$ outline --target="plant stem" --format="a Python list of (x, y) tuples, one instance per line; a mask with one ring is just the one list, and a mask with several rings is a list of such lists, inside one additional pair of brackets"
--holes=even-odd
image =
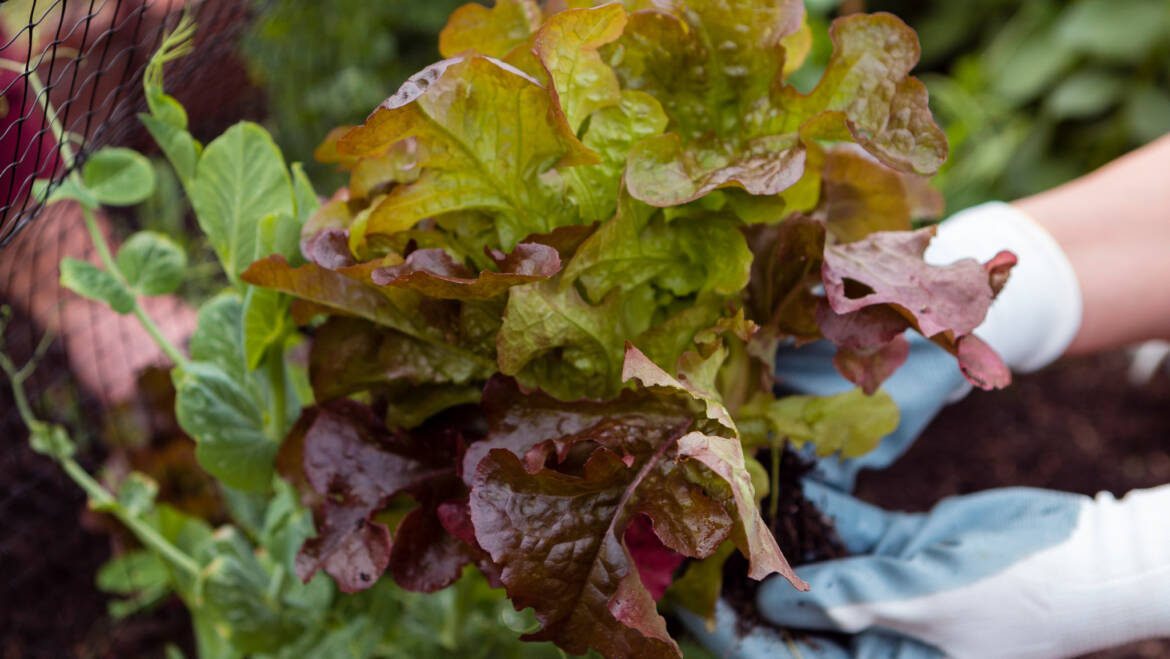
[[(44, 87), (35, 71), (29, 71), (27, 79), (48, 120), (50, 132), (56, 141), (58, 150), (69, 177), (75, 180), (79, 187), (84, 187), (75, 170), (76, 158), (66, 132), (60, 123), (56, 110), (44, 92)], [(116, 264), (91, 209), (81, 205), (84, 218), (92, 240), (102, 262), (108, 271), (125, 286), (126, 281)], [(135, 298), (134, 314), (159, 346), (175, 365), (182, 367), (188, 363), (187, 359), (161, 332), (155, 323), (144, 311)]]
[(771, 444), (771, 486), (769, 494), (769, 511), (771, 519), (775, 520), (779, 512), (780, 481), (779, 480), (781, 463), (783, 456), (781, 448), (786, 439), (774, 440)]
[[(53, 456), (75, 483), (85, 491), (92, 506), (108, 511), (130, 529), (142, 544), (155, 551), (178, 568), (195, 578), (200, 574), (201, 568), (196, 561), (164, 538), (153, 528), (126, 509), (72, 457), (57, 455)], [(30, 430), (38, 426), (45, 427), (46, 423), (36, 418), (27, 399), (24, 383), (31, 374), (38, 358), (34, 356), (25, 366), (17, 370), (6, 354), (0, 351), (0, 367), (9, 377), (18, 412), (22, 420)], [(38, 346), (38, 354), (44, 352)]]
[(59, 460), (63, 469), (87, 494), (94, 507), (108, 511), (132, 531), (139, 541), (193, 578), (197, 578), (202, 569), (194, 559), (172, 544), (145, 522), (122, 507), (112, 495), (94, 479), (71, 457)]
[[(31, 360), (24, 368), (17, 370), (6, 354), (0, 351), (0, 367), (9, 377), (18, 413), (25, 425), (31, 427), (38, 422), (33, 414), (24, 389), (23, 384), (32, 372), (29, 366), (33, 364)], [(0, 331), (4, 327), (0, 325)]]
[(273, 439), (279, 443), (284, 439), (287, 412), (286, 401), (285, 364), (283, 350), (283, 345), (274, 345), (269, 348), (267, 359), (267, 374), (272, 392), (272, 415), (271, 426)]
[(275, 603), (279, 603), (280, 597), (280, 593), (282, 589), (286, 572), (284, 564), (277, 562), (274, 569), (268, 585), (266, 596), (269, 601)]
[[(122, 284), (129, 287), (110, 251), (109, 246), (101, 232), (96, 219), (91, 209), (81, 206), (86, 225), (99, 256), (107, 271)], [(150, 316), (143, 310), (136, 296), (133, 313), (160, 348), (176, 366), (183, 367), (188, 364), (188, 359), (166, 338)]]

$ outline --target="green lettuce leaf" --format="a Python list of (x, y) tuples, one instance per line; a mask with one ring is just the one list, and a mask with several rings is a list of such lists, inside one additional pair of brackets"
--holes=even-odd
[[(780, 439), (790, 441), (798, 446), (811, 442), (819, 455), (824, 456), (839, 452), (843, 458), (858, 457), (875, 448), (882, 438), (896, 430), (900, 418), (898, 407), (885, 391), (880, 390), (870, 397), (858, 389), (831, 396), (788, 396), (777, 400), (763, 393), (739, 411), (744, 419), (762, 419), (768, 431)], [(750, 438), (752, 443), (767, 443), (767, 439), (763, 435)]]
[(492, 57), (503, 58), (515, 48), (527, 42), (529, 38), (540, 26), (542, 17), (540, 8), (534, 0), (498, 0), (492, 9), (479, 4), (469, 3), (454, 11), (439, 36), (439, 53), (447, 59), (468, 50), (473, 50)]
[(855, 141), (890, 167), (926, 174), (935, 171), (946, 156), (945, 137), (930, 117), (923, 85), (906, 75), (918, 59), (918, 47), (914, 32), (890, 15), (853, 15), (836, 20), (831, 31), (835, 48), (821, 83), (806, 96), (783, 84), (785, 45), (800, 50), (799, 39), (785, 39), (800, 29), (801, 4), (787, 1), (703, 0), (674, 11), (652, 10), (634, 13), (624, 35), (613, 48), (615, 68), (624, 87), (646, 91), (660, 100), (671, 120), (671, 133), (644, 140), (631, 153), (625, 180), (633, 197), (657, 206), (675, 206), (701, 197), (716, 189), (734, 185), (756, 195), (776, 195), (797, 184), (806, 172), (806, 146), (816, 140)]
[(564, 169), (562, 173), (569, 187), (569, 197), (577, 206), (582, 222), (602, 221), (612, 217), (618, 205), (620, 183), (630, 151), (642, 139), (661, 134), (668, 124), (668, 119), (658, 101), (642, 91), (622, 91), (618, 104), (603, 108), (591, 115), (582, 141), (587, 147), (600, 155), (602, 163)]
[(597, 49), (615, 40), (620, 36), (627, 22), (626, 14), (621, 4), (614, 2), (590, 9), (570, 9), (551, 16), (535, 35), (533, 50), (551, 82), (550, 89), (553, 97), (572, 131), (577, 132), (585, 119), (599, 109), (618, 104), (621, 92), (617, 78), (612, 69), (602, 61)]
[(733, 295), (746, 285), (750, 276), (751, 254), (735, 219), (727, 215), (713, 214), (676, 219), (670, 223), (653, 208), (626, 196), (616, 214), (583, 243), (567, 266), (561, 281), (563, 287), (579, 280), (592, 300), (601, 300), (616, 288), (626, 292), (652, 281), (656, 287), (680, 297), (703, 291), (711, 291), (723, 295)]
[(540, 388), (556, 397), (568, 400), (584, 397), (604, 399), (614, 395), (619, 385), (623, 340), (615, 295), (597, 305), (591, 305), (571, 286), (561, 286), (557, 277), (546, 281), (514, 287), (510, 290), (507, 305), (496, 341), (500, 373), (516, 377), (525, 387)]
[(494, 216), (499, 243), (508, 249), (525, 236), (576, 222), (574, 213), (561, 202), (560, 184), (546, 176), (553, 167), (596, 163), (599, 157), (584, 146), (556, 111), (547, 89), (534, 79), (505, 63), (483, 56), (470, 55), (441, 61), (415, 75), (358, 127), (346, 134), (337, 146), (343, 154), (358, 157), (378, 156), (403, 138), (418, 138), (418, 166), (424, 169), (416, 182), (395, 187), (373, 208), (365, 227), (366, 234), (392, 234), (409, 229), (424, 218), (460, 210), (479, 209)]

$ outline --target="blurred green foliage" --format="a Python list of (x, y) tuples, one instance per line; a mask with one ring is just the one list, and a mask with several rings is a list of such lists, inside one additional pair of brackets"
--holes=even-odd
[(918, 74), (929, 87), (933, 112), (948, 134), (952, 155), (936, 181), (947, 196), (949, 213), (989, 199), (1013, 199), (1047, 189), (1100, 166), (1130, 150), (1170, 132), (1170, 3), (1166, 0), (1029, 0), (969, 0), (965, 2), (925, 2), (909, 0), (878, 0), (868, 4), (866, 10), (888, 10), (900, 16), (918, 31), (924, 52)]
[(312, 151), (332, 127), (363, 122), (367, 114), (414, 72), (439, 59), (436, 37), (450, 13), (468, 0), (334, 0), (330, 2), (308, 2), (304, 0), (257, 0), (257, 20), (243, 47), (255, 82), (267, 91), (270, 130), (290, 162), (301, 161), (319, 190), (332, 190), (345, 182), (343, 177), (313, 160)]

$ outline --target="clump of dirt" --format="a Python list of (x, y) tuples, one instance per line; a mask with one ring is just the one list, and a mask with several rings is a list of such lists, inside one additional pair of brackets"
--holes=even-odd
[[(810, 501), (802, 494), (801, 480), (813, 466), (788, 447), (779, 453), (779, 486), (776, 514), (772, 515), (772, 500), (768, 496), (763, 500), (761, 513), (784, 555), (794, 567), (804, 564), (848, 556), (832, 522)], [(761, 583), (747, 577), (748, 561), (738, 552), (734, 552), (725, 564), (723, 575), (723, 596), (737, 612), (737, 630), (744, 636), (755, 626), (777, 628), (761, 616), (756, 604), (756, 596)], [(771, 474), (773, 452), (765, 449), (756, 456), (767, 471)]]

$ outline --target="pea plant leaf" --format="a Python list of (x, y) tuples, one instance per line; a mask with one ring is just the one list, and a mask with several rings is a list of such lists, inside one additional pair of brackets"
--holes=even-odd
[(60, 265), (60, 285), (86, 298), (106, 303), (116, 312), (122, 314), (130, 313), (134, 308), (136, 303), (133, 293), (113, 275), (91, 263), (70, 258), (64, 258)]
[(201, 305), (197, 316), (196, 327), (189, 341), (190, 356), (194, 360), (214, 364), (227, 373), (237, 382), (244, 382), (247, 374), (247, 363), (243, 332), (243, 302), (241, 296), (233, 290), (219, 294)]
[(174, 292), (183, 282), (188, 258), (183, 248), (165, 235), (156, 232), (142, 231), (134, 234), (120, 247), (116, 259), (117, 266), (131, 289), (139, 295), (164, 295)]
[(262, 407), (255, 394), (229, 373), (213, 363), (195, 361), (175, 370), (172, 375), (176, 392), (175, 412), (180, 425), (196, 442), (196, 457), (206, 471), (230, 486), (244, 491), (266, 491), (270, 486), (278, 444), (267, 433)]
[(82, 169), (82, 180), (87, 191), (100, 203), (115, 206), (128, 206), (142, 202), (153, 193), (155, 182), (154, 170), (148, 159), (131, 149), (120, 147), (106, 147), (96, 152), (87, 159)]
[(265, 216), (275, 213), (296, 217), (290, 177), (279, 149), (265, 130), (256, 124), (241, 122), (208, 144), (198, 162), (190, 191), (191, 199), (200, 227), (207, 236), (230, 279), (234, 281), (257, 256), (258, 224)]
[(258, 287), (249, 287), (244, 298), (243, 317), (244, 344), (247, 364), (250, 369), (257, 369), (271, 347), (279, 347), (294, 327), (287, 313), (289, 298), (275, 290)]

